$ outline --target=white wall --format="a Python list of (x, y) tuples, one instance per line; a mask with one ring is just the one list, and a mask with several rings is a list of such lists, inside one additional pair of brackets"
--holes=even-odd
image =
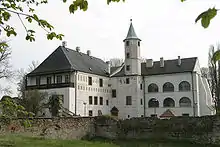
[[(115, 106), (119, 111), (119, 118), (128, 118), (128, 114), (131, 117), (141, 117), (144, 113), (143, 105), (140, 104), (140, 99), (143, 99), (143, 90), (140, 90), (140, 85), (142, 82), (141, 76), (129, 76), (125, 77), (112, 77), (111, 80), (111, 85), (112, 89), (116, 89), (116, 98), (112, 98), (111, 101), (111, 108), (113, 108)], [(132, 105), (126, 105), (126, 96), (131, 96), (132, 98)], [(126, 84), (126, 78), (130, 78), (130, 84)], [(144, 100), (143, 101), (144, 103)]]
[[(108, 100), (110, 105), (111, 91), (111, 90), (109, 86), (109, 79), (108, 77), (100, 76), (92, 74), (85, 73), (81, 72), (78, 72), (77, 75), (77, 115), (80, 114), (80, 116), (88, 116), (89, 114), (89, 110), (92, 110), (93, 112), (93, 116), (97, 116), (98, 114), (98, 110), (101, 110), (103, 115), (108, 114), (109, 114), (109, 105), (106, 105), (106, 100)], [(94, 96), (97, 96), (98, 98), (98, 105), (94, 105)], [(92, 77), (92, 85), (88, 85), (88, 78), (89, 76)], [(89, 103), (89, 96), (92, 96), (93, 100), (93, 104), (91, 106)], [(100, 87), (99, 84), (99, 80), (100, 78), (103, 79), (103, 87)], [(100, 100), (99, 102), (100, 97), (103, 97), (103, 105), (100, 105)], [(87, 104), (82, 104), (85, 103)]]
[[(145, 100), (146, 107), (146, 111), (145, 109), (146, 116), (151, 116), (149, 115), (154, 114), (154, 108), (148, 108), (148, 103), (151, 98), (156, 98), (159, 102), (159, 108), (156, 108), (157, 117), (158, 116), (159, 116), (168, 109), (172, 110), (175, 115), (177, 116), (181, 116), (183, 112), (184, 113), (188, 113), (191, 116), (193, 116), (193, 107), (191, 107), (183, 108), (179, 106), (179, 100), (183, 97), (187, 97), (191, 100), (191, 104), (193, 104), (193, 97), (192, 90), (188, 91), (184, 91), (184, 92), (179, 91), (179, 85), (182, 81), (186, 81), (190, 83), (192, 89), (192, 82), (191, 73), (180, 73), (178, 74), (168, 74), (164, 75), (146, 76), (145, 79), (145, 96), (146, 102)], [(172, 98), (175, 102), (175, 107), (171, 108), (164, 108), (163, 106), (163, 102), (165, 98), (169, 98), (168, 97)], [(169, 82), (173, 84), (174, 86), (174, 92), (163, 92), (163, 84), (167, 83), (165, 82)], [(159, 92), (151, 93), (148, 92), (148, 86), (152, 83), (158, 84), (157, 85), (159, 89)]]

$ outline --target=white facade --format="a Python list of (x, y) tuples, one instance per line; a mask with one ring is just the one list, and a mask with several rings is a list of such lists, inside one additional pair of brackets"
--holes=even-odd
[[(111, 115), (116, 115), (122, 119), (134, 117), (148, 117), (154, 115), (156, 115), (161, 118), (165, 116), (167, 111), (171, 112), (173, 116), (180, 116), (185, 115), (194, 116), (213, 115), (215, 112), (212, 107), (214, 105), (209, 87), (206, 79), (201, 76), (198, 58), (188, 58), (182, 59), (179, 57), (174, 60), (164, 60), (162, 57), (159, 62), (153, 62), (152, 59), (147, 59), (145, 63), (141, 63), (140, 52), (140, 40), (136, 35), (132, 23), (131, 23), (128, 34), (124, 42), (125, 60), (124, 64), (113, 71), (109, 73), (109, 64), (106, 63), (107, 70), (110, 75), (102, 75), (81, 71), (76, 71), (45, 74), (40, 75), (40, 82), (37, 83), (37, 76), (31, 76), (27, 78), (27, 86), (30, 90), (36, 88), (46, 92), (50, 95), (55, 93), (63, 96), (63, 106), (77, 115), (84, 116)], [(90, 51), (88, 55), (90, 58)], [(193, 68), (189, 68), (190, 65)]]

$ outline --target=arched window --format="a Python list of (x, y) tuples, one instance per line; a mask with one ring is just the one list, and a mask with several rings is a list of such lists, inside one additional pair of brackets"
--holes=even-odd
[(180, 108), (181, 107), (191, 107), (191, 100), (190, 99), (186, 97), (182, 97), (179, 101)]
[(114, 106), (111, 110), (111, 115), (114, 116), (118, 116), (119, 110)]
[(179, 91), (190, 91), (191, 87), (190, 89), (190, 85), (189, 82), (185, 81), (182, 81), (179, 85)]
[(166, 98), (163, 102), (163, 107), (175, 107), (175, 101), (171, 98)]
[(157, 99), (153, 98), (151, 99), (150, 99), (148, 103), (148, 107), (151, 108), (159, 107), (159, 101)]
[(173, 92), (174, 91), (174, 87), (172, 83), (168, 82), (166, 82), (163, 86), (163, 92)]
[(152, 83), (148, 86), (148, 92), (158, 92), (158, 86), (156, 84)]

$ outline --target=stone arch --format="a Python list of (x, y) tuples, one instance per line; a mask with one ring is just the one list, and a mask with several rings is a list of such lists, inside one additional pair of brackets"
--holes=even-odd
[(111, 110), (111, 115), (114, 116), (118, 116), (119, 110), (114, 106)]
[(163, 107), (175, 107), (175, 101), (171, 98), (167, 98), (165, 99), (164, 99), (163, 103)]

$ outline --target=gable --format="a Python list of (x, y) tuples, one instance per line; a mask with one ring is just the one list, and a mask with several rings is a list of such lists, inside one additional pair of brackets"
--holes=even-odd
[(37, 68), (27, 75), (30, 75), (28, 76), (35, 75), (48, 73), (52, 73), (55, 72), (71, 70), (72, 69), (71, 66), (70, 62), (69, 62), (64, 53), (61, 47), (58, 47), (55, 51), (46, 58)]
[(43, 61), (35, 70), (28, 74), (29, 76), (33, 75), (46, 74), (59, 72), (78, 71), (104, 76), (108, 76), (107, 69), (108, 65), (102, 60), (98, 58), (96, 58), (80, 52), (60, 46), (57, 49)]

